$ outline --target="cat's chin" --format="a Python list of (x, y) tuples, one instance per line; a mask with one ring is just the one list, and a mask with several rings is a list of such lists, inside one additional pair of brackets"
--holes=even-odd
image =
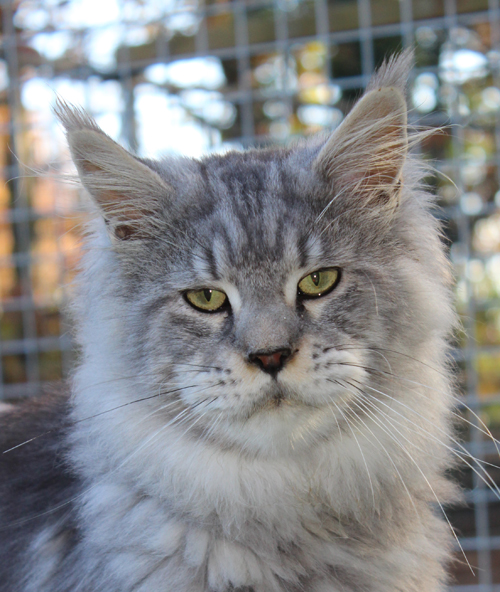
[(261, 397), (255, 402), (248, 412), (248, 418), (252, 416), (256, 413), (276, 412), (276, 411), (291, 407), (306, 406), (311, 406), (299, 399), (299, 398), (289, 390), (285, 388), (280, 384), (276, 382), (271, 385), (263, 392)]
[(282, 456), (290, 453), (295, 455), (298, 451), (315, 446), (321, 441), (334, 439), (338, 431), (338, 423), (331, 410), (324, 407), (314, 406), (283, 392), (274, 392), (263, 398), (244, 416), (228, 419), (220, 430), (218, 435), (224, 439), (226, 443), (239, 448), (247, 452), (269, 456)]

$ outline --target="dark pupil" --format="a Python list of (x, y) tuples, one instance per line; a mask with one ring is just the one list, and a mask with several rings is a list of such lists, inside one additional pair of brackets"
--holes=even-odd
[(204, 296), (207, 302), (210, 302), (212, 295), (212, 290), (208, 289), (205, 289), (204, 292)]
[(315, 286), (318, 286), (319, 284), (320, 278), (320, 274), (318, 273), (313, 273), (312, 275), (311, 273), (311, 278)]

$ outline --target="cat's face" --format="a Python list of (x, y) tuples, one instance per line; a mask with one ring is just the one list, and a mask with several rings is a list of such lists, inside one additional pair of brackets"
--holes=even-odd
[(144, 299), (141, 309), (149, 311), (138, 325), (143, 336), (143, 362), (154, 375), (169, 376), (168, 384), (179, 388), (177, 395), (197, 418), (197, 430), (202, 437), (217, 420), (219, 428), (209, 436), (255, 446), (300, 446), (312, 436), (330, 432), (342, 416), (337, 407), (365, 377), (371, 347), (380, 339), (380, 332), (389, 331), (377, 311), (374, 282), (386, 289), (393, 279), (378, 276), (381, 259), (386, 257), (378, 240), (362, 239), (361, 225), (369, 232), (370, 223), (357, 222), (359, 239), (352, 236), (354, 219), (348, 217), (349, 201), (332, 205), (327, 215), (321, 215), (329, 189), (318, 176), (315, 180), (316, 195), (312, 195), (299, 174), (293, 170), (293, 155), (269, 153), (264, 160), (258, 152), (207, 159), (200, 168), (211, 182), (207, 187), (198, 178), (199, 195), (190, 187), (191, 199), (210, 202), (211, 207), (199, 215), (194, 213), (181, 231), (170, 231), (168, 239), (180, 247), (151, 242), (150, 262), (133, 297)]
[[(293, 451), (349, 428), (349, 400), (358, 396), (368, 384), (378, 385), (397, 367), (403, 372), (401, 358), (389, 362), (391, 347), (410, 352), (421, 346), (436, 319), (435, 311), (422, 307), (422, 290), (427, 290), (433, 271), (423, 267), (417, 244), (435, 241), (434, 227), (418, 228), (425, 216), (404, 192), (401, 175), (406, 154), (406, 109), (401, 93), (392, 87), (367, 94), (329, 141), (315, 141), (287, 150), (233, 153), (200, 161), (168, 160), (157, 163), (138, 161), (112, 142), (85, 116), (61, 106), (61, 115), (82, 181), (95, 199), (108, 224), (100, 230), (111, 251), (109, 275), (112, 284), (102, 291), (116, 300), (108, 307), (123, 313), (120, 347), (151, 393), (157, 390), (165, 421), (177, 421), (193, 437), (267, 453)], [(411, 221), (412, 210), (422, 219)]]

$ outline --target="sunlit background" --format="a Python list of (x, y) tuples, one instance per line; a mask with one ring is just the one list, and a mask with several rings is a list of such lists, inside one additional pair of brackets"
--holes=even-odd
[[(410, 86), (411, 120), (437, 130), (420, 148), (423, 157), (433, 162), (439, 174), (427, 179), (438, 199), (456, 279), (456, 300), (464, 328), (456, 337), (457, 376), (463, 400), (500, 438), (500, 188), (499, 183), (500, 111), (500, 0), (206, 0), (3, 0), (1, 5), (0, 73), (0, 247), (0, 400), (36, 395), (68, 375), (73, 357), (69, 323), (63, 312), (79, 257), (83, 204), (76, 187), (59, 184), (56, 179), (72, 170), (64, 138), (52, 112), (55, 94), (86, 108), (109, 135), (140, 155), (154, 157), (171, 152), (197, 157), (210, 152), (278, 143), (338, 126), (367, 82), (373, 69), (390, 53), (413, 44), (417, 59)], [(468, 509), (449, 511), (476, 576), (459, 556), (454, 568), (456, 592), (500, 592), (500, 505), (471, 471), (458, 475), (467, 488)], [(495, 463), (495, 448), (483, 432), (464, 423), (463, 434), (468, 449), (478, 457)], [(464, 408), (458, 411), (476, 426), (479, 420)], [(500, 471), (490, 467), (492, 478), (500, 483)]]

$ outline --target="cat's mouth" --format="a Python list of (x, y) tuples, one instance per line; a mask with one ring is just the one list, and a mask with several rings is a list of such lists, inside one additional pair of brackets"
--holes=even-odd
[(276, 383), (263, 392), (263, 396), (255, 403), (253, 412), (270, 411), (287, 407), (294, 407), (306, 404), (297, 398), (297, 396), (292, 393), (281, 385)]

